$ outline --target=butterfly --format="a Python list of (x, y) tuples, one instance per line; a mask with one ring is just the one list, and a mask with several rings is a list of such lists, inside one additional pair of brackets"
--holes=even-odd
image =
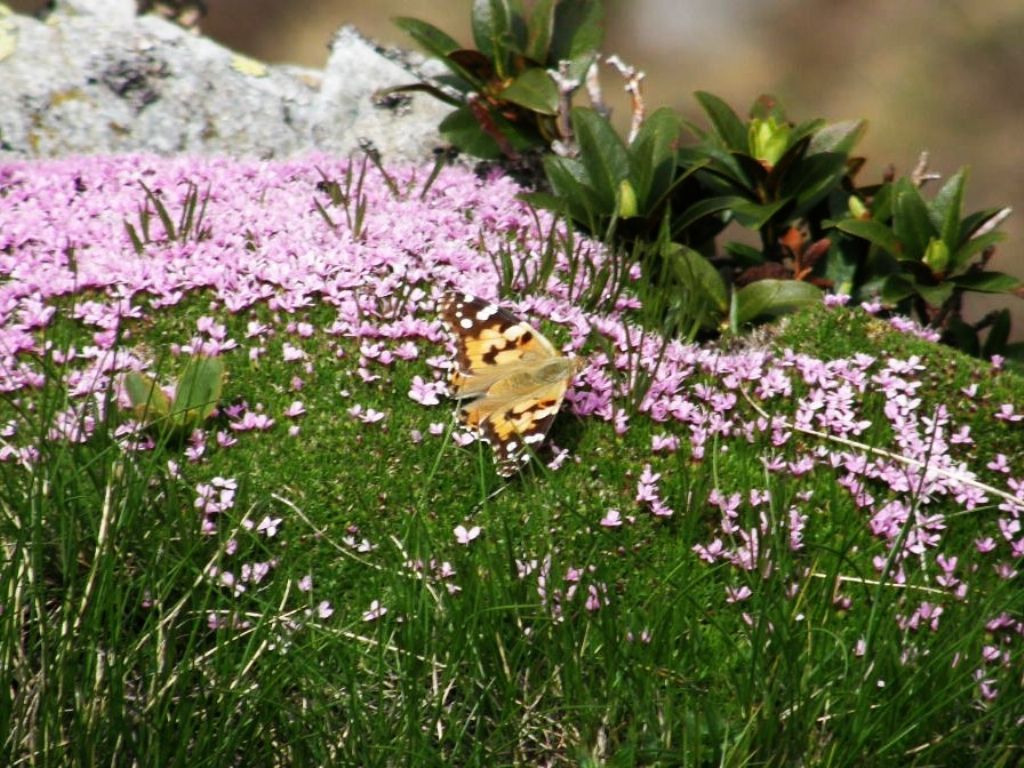
[(467, 294), (449, 294), (441, 304), (441, 316), (456, 342), (456, 356), (449, 382), (452, 398), (461, 401), (459, 417), (462, 424), (492, 445), (496, 455), (497, 472), (504, 477), (513, 475), (529, 462), (530, 452), (542, 442), (558, 411), (573, 376), (583, 365), (583, 360), (563, 355), (534, 327), (494, 304)]

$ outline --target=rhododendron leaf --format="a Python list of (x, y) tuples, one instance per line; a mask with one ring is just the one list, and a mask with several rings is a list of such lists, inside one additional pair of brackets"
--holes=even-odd
[(555, 5), (554, 24), (547, 61), (552, 64), (564, 60), (574, 62), (580, 59), (589, 58), (591, 54), (601, 48), (603, 41), (603, 6), (600, 0), (559, 0)]
[(540, 68), (530, 68), (518, 77), (506, 88), (500, 94), (501, 98), (538, 113), (548, 115), (555, 115), (558, 110), (559, 95), (557, 86), (544, 69)]
[(574, 108), (571, 117), (574, 134), (580, 149), (580, 161), (587, 173), (591, 186), (601, 201), (602, 207), (606, 210), (614, 210), (620, 181), (628, 176), (629, 170), (629, 159), (625, 145), (608, 120), (594, 109), (584, 108)]
[(417, 19), (408, 17), (398, 17), (393, 20), (398, 27), (407, 33), (422, 47), (429, 53), (438, 58), (443, 60), (450, 54), (462, 48), (456, 40), (435, 26)]
[(1016, 290), (1024, 284), (1020, 279), (1004, 273), (993, 271), (986, 271), (962, 275), (951, 278), (950, 282), (957, 286), (968, 290), (987, 293), (1003, 293)]
[(176, 423), (183, 425), (200, 423), (210, 416), (216, 408), (221, 396), (225, 371), (224, 361), (222, 357), (196, 356), (188, 361), (177, 383), (173, 414), (173, 418)]
[(901, 178), (895, 184), (893, 211), (893, 231), (902, 245), (902, 257), (919, 260), (923, 255), (931, 239), (939, 234), (937, 228), (933, 226), (927, 206), (918, 188), (908, 178)]
[(708, 92), (697, 91), (695, 97), (711, 121), (716, 135), (723, 146), (731, 151), (745, 154), (749, 152), (747, 127), (727, 103), (718, 97)]
[(822, 291), (810, 283), (794, 280), (784, 280), (766, 279), (745, 286), (733, 294), (732, 323), (734, 330), (760, 317), (784, 314), (806, 306), (820, 303), (822, 299)]
[(834, 224), (836, 228), (851, 235), (868, 241), (874, 245), (895, 256), (899, 256), (901, 252), (901, 246), (891, 229), (881, 222), (874, 220), (847, 219)]
[(171, 401), (155, 380), (143, 374), (136, 372), (130, 372), (124, 378), (125, 390), (131, 402), (134, 415), (139, 419), (147, 423), (153, 423), (168, 416), (171, 409)]
[(844, 121), (824, 126), (814, 134), (809, 149), (810, 155), (828, 152), (833, 152), (848, 155), (863, 136), (867, 127), (867, 120), (856, 120)]
[(640, 210), (648, 210), (658, 203), (670, 190), (676, 165), (676, 147), (681, 129), (681, 122), (677, 112), (668, 108), (660, 108), (644, 120), (635, 138), (628, 148), (629, 170), (631, 181), (638, 198)]

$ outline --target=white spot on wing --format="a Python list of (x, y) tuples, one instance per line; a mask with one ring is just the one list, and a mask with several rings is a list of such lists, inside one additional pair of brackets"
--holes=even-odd
[(485, 321), (494, 315), (499, 311), (498, 307), (494, 305), (489, 305), (480, 309), (477, 314), (477, 319), (480, 321)]

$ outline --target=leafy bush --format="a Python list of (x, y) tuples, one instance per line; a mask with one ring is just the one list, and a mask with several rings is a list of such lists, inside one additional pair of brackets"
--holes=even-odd
[[(716, 333), (817, 302), (822, 288), (863, 301), (881, 300), (888, 307), (941, 331), (943, 340), (976, 355), (1000, 354), (1024, 360), (1024, 345), (1008, 345), (1010, 315), (1002, 309), (969, 326), (961, 315), (964, 294), (1021, 292), (1018, 279), (986, 269), (1009, 209), (992, 209), (962, 216), (966, 171), (955, 174), (929, 203), (919, 189), (929, 177), (920, 167), (907, 177), (885, 179), (881, 184), (858, 186), (855, 178), (866, 161), (851, 154), (866, 128), (864, 119), (830, 124), (820, 118), (793, 123), (773, 96), (758, 97), (745, 121), (719, 97), (699, 90), (695, 96), (710, 122), (706, 130), (664, 107), (646, 116), (635, 82), (633, 128), (624, 140), (601, 107), (572, 107), (571, 98), (585, 72), (598, 60), (600, 5), (596, 2), (541, 2), (528, 14), (513, 0), (477, 0), (472, 8), (476, 51), (462, 50), (454, 40), (425, 22), (401, 18), (398, 23), (453, 72), (444, 83), (417, 85), (458, 107), (441, 125), (442, 133), (462, 150), (484, 158), (513, 157), (525, 149), (543, 149), (544, 188), (527, 196), (534, 205), (560, 212), (583, 231), (603, 239), (623, 259), (641, 263), (645, 279), (666, 295), (656, 306), (685, 309), (670, 325)], [(647, 317), (664, 326), (664, 315)], [(680, 292), (700, 295), (680, 300)]]

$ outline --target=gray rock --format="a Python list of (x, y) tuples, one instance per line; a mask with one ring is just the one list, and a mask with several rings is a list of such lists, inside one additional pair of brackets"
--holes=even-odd
[(136, 17), (132, 0), (61, 0), (45, 21), (10, 13), (0, 4), (0, 159), (127, 152), (214, 154), (271, 158), (319, 151), (346, 154), (368, 139), (389, 159), (422, 160), (443, 143), (436, 126), (451, 108), (422, 93), (376, 103), (371, 95), (380, 88), (416, 82), (413, 63), (384, 53), (350, 27), (338, 31), (325, 71), (258, 63), (155, 15)]

